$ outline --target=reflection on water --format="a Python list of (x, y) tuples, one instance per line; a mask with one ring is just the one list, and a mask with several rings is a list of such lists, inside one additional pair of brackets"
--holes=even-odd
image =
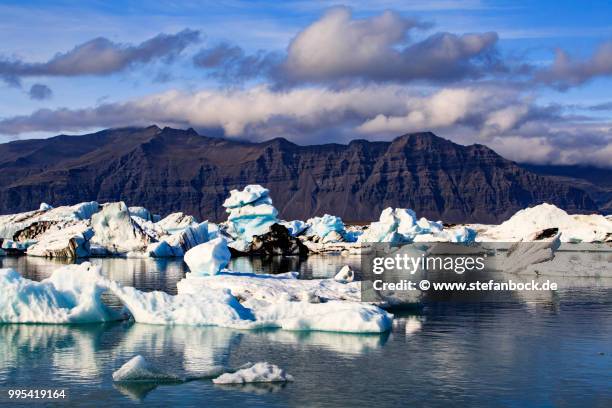
[[(211, 327), (161, 326), (123, 322), (87, 325), (0, 325), (0, 387), (20, 387), (35, 384), (39, 387), (67, 388), (71, 403), (86, 406), (111, 406), (142, 402), (156, 406), (196, 406), (204, 401), (211, 406), (461, 406), (492, 407), (503, 406), (532, 407), (561, 405), (570, 407), (612, 406), (610, 375), (612, 367), (612, 291), (606, 286), (596, 287), (579, 278), (572, 287), (557, 294), (519, 297), (515, 302), (489, 303), (430, 303), (417, 314), (396, 313), (392, 331), (382, 335), (361, 335), (315, 332), (294, 332), (278, 330), (236, 330)], [(295, 377), (295, 382), (284, 385), (220, 387), (205, 378), (176, 385), (156, 384), (119, 385), (112, 383), (112, 372), (138, 353), (155, 365), (188, 378), (212, 377), (223, 367), (237, 367), (247, 362), (267, 361), (278, 365)], [(95, 259), (105, 274), (123, 283), (146, 289), (174, 290), (186, 267), (180, 260), (124, 259)], [(239, 258), (233, 261), (233, 268), (249, 272), (281, 272), (297, 268), (307, 277), (331, 276), (339, 266), (359, 259), (338, 257), (311, 257), (303, 263), (292, 259), (277, 262)], [(38, 279), (46, 277), (60, 263), (52, 260), (22, 257), (0, 259), (1, 267), (12, 267), (27, 276)]]
[[(181, 258), (92, 258), (90, 259), (78, 259), (79, 263), (87, 261), (100, 266), (104, 275), (125, 285), (135, 287), (141, 290), (162, 290), (171, 294), (176, 294), (176, 284), (190, 270)], [(228, 266), (229, 270), (252, 273), (281, 273), (293, 271), (299, 271), (302, 279), (333, 277), (342, 266), (347, 265), (358, 268), (360, 260), (358, 256), (343, 256), (337, 255), (327, 256), (315, 255), (304, 259), (297, 257), (272, 257), (268, 258), (254, 257), (243, 257), (233, 258)], [(30, 279), (41, 280), (48, 277), (57, 268), (72, 261), (66, 260), (23, 256), (19, 257), (0, 257), (0, 268), (13, 268)]]

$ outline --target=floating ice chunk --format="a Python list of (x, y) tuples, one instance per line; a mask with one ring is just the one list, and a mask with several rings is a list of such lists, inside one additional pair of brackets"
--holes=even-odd
[(217, 238), (208, 242), (198, 245), (191, 249), (185, 254), (184, 259), (185, 263), (189, 266), (190, 270), (193, 275), (215, 275), (222, 269), (226, 267), (229, 262), (231, 255), (227, 245), (227, 241), (223, 238)]
[(94, 244), (105, 248), (109, 253), (118, 254), (125, 254), (129, 252), (144, 252), (148, 245), (153, 239), (143, 231), (141, 227), (133, 221), (126, 205), (123, 202), (107, 203), (102, 210), (92, 216), (92, 226), (94, 231), (94, 235), (91, 241)]
[(294, 381), (294, 378), (284, 370), (275, 365), (265, 362), (259, 362), (241, 369), (233, 373), (226, 373), (212, 380), (214, 384), (241, 384), (250, 383), (273, 382), (287, 382)]
[(31, 256), (49, 257), (56, 258), (75, 258), (86, 257), (90, 255), (89, 248), (89, 241), (93, 236), (93, 229), (90, 228), (88, 222), (84, 221), (80, 221), (74, 224), (63, 227), (59, 225), (53, 225), (43, 233), (37, 237), (37, 242), (27, 248), (27, 254)]
[(166, 372), (154, 366), (147, 361), (140, 355), (136, 355), (112, 374), (113, 381), (118, 382), (170, 382), (181, 381), (181, 378), (174, 374)]
[[(307, 220), (308, 228), (304, 234), (308, 236), (318, 236), (322, 240), (328, 242), (337, 242), (344, 239), (345, 231), (344, 223), (340, 217), (325, 214), (321, 217), (314, 217)], [(334, 239), (325, 240), (329, 234), (333, 234)]]
[(228, 288), (235, 297), (242, 300), (242, 305), (252, 311), (255, 318), (254, 327), (276, 327), (288, 330), (313, 330), (362, 333), (378, 333), (387, 331), (391, 326), (392, 316), (378, 307), (361, 302), (361, 282), (340, 283), (330, 279), (297, 280), (293, 274), (285, 276), (223, 273), (218, 275), (180, 280), (177, 285), (179, 294), (190, 294), (197, 295), (208, 290), (218, 290)]
[(259, 185), (247, 185), (242, 191), (234, 189), (230, 191), (230, 197), (225, 200), (223, 206), (228, 209), (240, 207), (250, 204), (263, 199), (266, 203), (271, 204), (269, 200), (269, 190)]
[(50, 205), (44, 202), (43, 201), (40, 205), (39, 210), (42, 211), (47, 211), (52, 209), (54, 208)]
[(119, 313), (107, 307), (102, 301), (101, 297), (106, 288), (106, 280), (99, 274), (99, 269), (86, 262), (79, 265), (68, 265), (55, 270), (49, 278), (37, 282), (24, 278), (15, 271), (10, 269), (0, 269), (0, 322), (9, 323), (87, 323), (117, 320), (123, 318)]
[(561, 242), (604, 242), (608, 234), (612, 234), (612, 221), (601, 215), (571, 215), (553, 205), (545, 203), (537, 206), (518, 211), (511, 218), (500, 225), (491, 227), (484, 233), (485, 237), (493, 240), (511, 242), (523, 240), (544, 229), (558, 228), (561, 233)]
[(264, 327), (278, 327), (285, 330), (304, 331), (322, 331), (356, 333), (381, 333), (390, 330), (392, 323), (393, 316), (377, 306), (362, 303), (342, 301), (330, 301), (322, 303), (312, 303), (304, 301), (288, 301), (280, 300), (272, 302), (251, 299), (242, 303), (253, 311), (256, 319)]
[(338, 282), (344, 283), (351, 282), (354, 280), (354, 272), (350, 266), (348, 265), (344, 265), (334, 277), (334, 280)]

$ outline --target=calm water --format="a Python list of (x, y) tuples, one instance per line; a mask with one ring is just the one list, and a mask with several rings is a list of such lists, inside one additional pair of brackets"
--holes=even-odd
[[(304, 333), (275, 330), (247, 331), (213, 328), (151, 326), (126, 322), (77, 326), (59, 325), (0, 325), (0, 387), (67, 388), (71, 404), (86, 406), (108, 406), (145, 404), (153, 406), (371, 406), (576, 407), (612, 407), (612, 294), (608, 289), (584, 289), (564, 290), (557, 297), (541, 296), (536, 303), (430, 304), (418, 312), (397, 314), (392, 332), (384, 335), (358, 335), (315, 332)], [(154, 364), (185, 375), (196, 375), (212, 365), (238, 366), (248, 361), (269, 361), (284, 368), (295, 377), (295, 382), (282, 386), (276, 385), (219, 387), (205, 379), (176, 385), (117, 386), (111, 382), (111, 373), (135, 354), (141, 354)], [(175, 292), (175, 284), (186, 272), (182, 261), (96, 259), (107, 275), (119, 281), (143, 289), (160, 289)], [(330, 276), (342, 264), (357, 263), (359, 259), (327, 256), (309, 258), (307, 262), (288, 261), (267, 263), (246, 258), (234, 260), (233, 269), (257, 272), (299, 270), (306, 276)], [(22, 257), (0, 259), (0, 267), (13, 267), (31, 279), (45, 278), (58, 264), (48, 260)]]

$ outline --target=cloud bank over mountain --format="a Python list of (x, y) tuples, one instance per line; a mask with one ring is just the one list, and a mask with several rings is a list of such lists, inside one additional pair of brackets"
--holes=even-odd
[[(0, 76), (9, 86), (30, 80), (41, 81), (56, 77), (85, 78), (124, 77), (131, 81), (130, 72), (142, 70), (156, 89), (133, 97), (102, 99), (96, 105), (62, 106), (55, 100), (62, 90), (37, 81), (27, 94), (40, 105), (29, 111), (0, 117), (0, 133), (6, 141), (26, 135), (93, 130), (102, 128), (152, 124), (191, 127), (205, 133), (240, 139), (263, 140), (281, 136), (304, 145), (329, 141), (345, 142), (356, 137), (382, 141), (407, 132), (431, 130), (460, 143), (482, 143), (517, 161), (566, 164), (587, 163), (608, 166), (612, 161), (612, 122), (605, 115), (608, 102), (596, 103), (577, 112), (575, 103), (551, 101), (550, 92), (559, 94), (612, 75), (612, 41), (602, 41), (590, 55), (573, 56), (559, 48), (551, 62), (534, 61), (501, 45), (503, 37), (493, 30), (455, 33), (438, 29), (426, 19), (387, 10), (363, 16), (349, 7), (332, 7), (296, 31), (283, 49), (255, 49), (243, 47), (238, 41), (208, 37), (198, 29), (182, 29), (173, 34), (161, 33), (139, 42), (123, 42), (101, 36), (81, 43), (66, 51), (61, 51), (42, 63), (15, 57), (0, 57)], [(45, 101), (53, 101), (53, 106), (44, 106)]]

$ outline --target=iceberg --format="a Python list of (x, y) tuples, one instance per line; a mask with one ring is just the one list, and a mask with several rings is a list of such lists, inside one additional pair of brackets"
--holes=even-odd
[(100, 275), (99, 269), (87, 262), (80, 265), (68, 265), (55, 270), (50, 277), (39, 282), (34, 281), (24, 278), (13, 269), (0, 269), (0, 323), (88, 323), (109, 321), (122, 319), (122, 314), (106, 306), (102, 301), (101, 297), (107, 286), (106, 279)]
[(89, 248), (89, 241), (93, 236), (94, 232), (87, 222), (83, 221), (64, 227), (55, 224), (39, 236), (36, 242), (28, 247), (26, 251), (27, 255), (33, 256), (57, 258), (75, 258), (86, 257), (90, 255)]
[(183, 380), (181, 378), (171, 373), (166, 372), (152, 365), (140, 355), (136, 355), (117, 370), (113, 372), (112, 377), (114, 382), (178, 382)]
[(524, 240), (533, 236), (535, 232), (556, 227), (561, 234), (561, 242), (604, 242), (612, 233), (612, 221), (601, 215), (571, 215), (555, 206), (545, 203), (518, 211), (510, 219), (499, 225), (489, 227), (483, 234), (483, 240), (488, 239), (501, 242), (514, 242)]
[(214, 275), (226, 267), (230, 260), (231, 256), (226, 240), (220, 237), (196, 246), (187, 251), (184, 257), (184, 261), (188, 265), (193, 276), (202, 275)]
[(280, 222), (277, 217), (278, 211), (273, 207), (271, 199), (269, 195), (269, 190), (257, 185), (247, 185), (244, 190), (232, 190), (229, 197), (223, 204), (229, 214), (227, 224), (228, 224), (227, 233), (235, 240), (229, 244), (233, 248), (242, 252), (246, 252), (254, 236), (267, 233), (272, 225)]
[[(125, 287), (100, 275), (99, 269), (86, 262), (80, 265), (70, 265), (58, 269), (48, 278), (38, 283), (24, 278), (13, 270), (0, 269), (0, 323), (89, 323), (125, 319), (128, 312), (136, 322), (163, 325), (184, 325), (203, 326), (208, 325), (241, 329), (276, 328), (298, 331), (310, 330), (358, 333), (379, 333), (388, 331), (391, 327), (393, 316), (380, 308), (360, 301), (360, 282), (339, 283), (332, 279), (308, 280), (297, 280), (295, 274), (285, 274), (280, 276), (224, 273), (219, 275), (199, 277), (190, 275), (178, 283), (178, 294), (172, 295), (158, 291), (144, 292), (131, 287)], [(110, 308), (101, 300), (104, 292), (109, 292), (116, 296), (124, 307), (122, 312)]]
[(304, 234), (311, 237), (318, 237), (319, 240), (324, 243), (339, 242), (345, 240), (346, 232), (344, 224), (340, 217), (325, 214), (321, 217), (314, 217), (309, 219), (306, 223), (308, 227)]
[(367, 243), (386, 242), (395, 244), (417, 242), (452, 242), (469, 243), (474, 242), (477, 234), (475, 230), (467, 227), (461, 227), (446, 229), (441, 221), (434, 222), (423, 217), (417, 220), (415, 212), (411, 209), (393, 208), (389, 207), (382, 211), (379, 221), (371, 223), (369, 227), (358, 237), (358, 242), (363, 243)]
[(250, 363), (245, 367), (233, 373), (225, 373), (211, 381), (216, 384), (241, 384), (250, 383), (273, 382), (287, 382), (294, 381), (294, 378), (284, 370), (273, 364), (266, 362), (259, 362), (254, 364)]
[(54, 208), (50, 205), (44, 202), (42, 202), (39, 207), (39, 210), (42, 211), (47, 211), (52, 209)]
[(124, 202), (115, 202), (104, 205), (101, 211), (93, 215), (91, 221), (94, 233), (91, 243), (97, 246), (105, 249), (108, 253), (118, 255), (124, 255), (130, 252), (144, 252), (148, 245), (155, 240), (154, 238), (146, 234), (140, 226), (132, 220), (128, 209)]
[(71, 223), (78, 221), (90, 219), (92, 215), (98, 211), (100, 207), (98, 203), (93, 201), (78, 204), (71, 206), (64, 206), (53, 208), (46, 208), (22, 213), (0, 216), (0, 238), (11, 239), (19, 232), (31, 226), (36, 223), (44, 223), (49, 226), (58, 223)]

